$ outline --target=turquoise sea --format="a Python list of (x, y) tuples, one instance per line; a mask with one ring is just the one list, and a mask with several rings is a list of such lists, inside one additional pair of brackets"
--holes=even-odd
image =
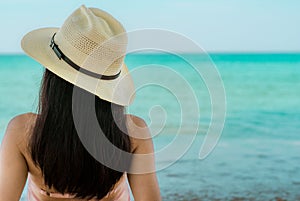
[[(179, 137), (176, 133), (180, 126), (186, 136), (181, 136), (182, 140), (190, 136), (195, 122), (200, 123), (197, 135), (185, 154), (173, 164), (158, 171), (157, 175), (164, 200), (270, 200), (300, 200), (300, 54), (211, 54), (210, 56), (223, 81), (226, 94), (226, 116), (224, 128), (220, 139), (216, 147), (210, 155), (202, 161), (198, 157), (200, 148), (210, 123), (211, 105), (210, 94), (204, 82), (191, 66), (180, 58), (173, 55), (161, 54), (133, 54), (126, 57), (127, 66), (132, 70), (151, 64), (163, 66), (169, 70), (176, 73), (178, 80), (163, 71), (158, 71), (155, 78), (146, 73), (136, 73), (134, 77), (138, 82), (152, 80), (144, 86), (138, 89), (134, 104), (128, 108), (128, 112), (133, 113), (144, 118), (155, 135), (154, 142), (156, 150), (162, 150)], [(38, 93), (43, 67), (25, 55), (1, 55), (0, 60), (0, 141), (2, 140), (7, 124), (11, 118), (18, 114), (35, 111), (38, 99)], [(200, 108), (200, 119), (192, 118), (181, 126), (183, 105), (189, 115), (196, 108)], [(180, 79), (186, 80), (197, 101), (196, 106), (186, 94), (186, 88), (182, 87)], [(187, 56), (196, 63), (205, 66), (207, 61), (202, 55), (193, 54)], [(158, 157), (157, 166), (160, 167), (170, 162), (168, 158), (162, 159)], [(173, 86), (172, 90), (167, 89), (163, 84)]]

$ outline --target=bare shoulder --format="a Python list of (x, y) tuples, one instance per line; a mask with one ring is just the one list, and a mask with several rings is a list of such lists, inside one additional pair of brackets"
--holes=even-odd
[(27, 113), (19, 115), (18, 115), (11, 119), (9, 123), (8, 124), (5, 135), (5, 138), (8, 138), (16, 142), (16, 144), (22, 144), (22, 143), (26, 137), (26, 136), (30, 131), (36, 118), (36, 114), (32, 113)]
[(152, 138), (150, 131), (145, 121), (141, 118), (137, 116), (129, 114), (127, 114), (127, 124), (128, 134), (129, 134), (132, 145), (132, 149), (134, 153), (138, 149), (140, 153), (144, 152), (145, 153), (149, 151), (150, 150), (142, 150), (141, 147), (147, 148), (148, 147), (152, 149), (153, 145)]
[(9, 124), (8, 122), (7, 130), (14, 131), (19, 131), (17, 130), (25, 129), (32, 125), (32, 124), (35, 120), (37, 115), (33, 113), (24, 113), (26, 114), (21, 114), (16, 116), (10, 120)]
[(126, 114), (127, 118), (127, 120), (131, 121), (135, 124), (140, 127), (147, 127), (147, 125), (145, 121), (141, 118), (137, 116), (130, 114)]
[(127, 128), (129, 133), (128, 134), (132, 137), (138, 138), (139, 139), (146, 138), (150, 136), (150, 133), (147, 125), (145, 121), (141, 118), (137, 116), (131, 114), (127, 114), (126, 122)]

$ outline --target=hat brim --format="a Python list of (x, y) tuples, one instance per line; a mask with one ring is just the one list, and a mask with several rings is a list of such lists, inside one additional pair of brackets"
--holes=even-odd
[(102, 99), (116, 104), (125, 106), (129, 105), (133, 102), (135, 95), (135, 90), (133, 81), (128, 69), (124, 62), (121, 68), (121, 72), (118, 78), (111, 80), (103, 80), (92, 77), (84, 74), (70, 66), (63, 60), (59, 59), (50, 46), (50, 42), (53, 34), (57, 32), (59, 28), (42, 28), (30, 32), (23, 37), (21, 44), (21, 46), (25, 53), (41, 64), (46, 68), (60, 77), (71, 83), (92, 93), (96, 95)]

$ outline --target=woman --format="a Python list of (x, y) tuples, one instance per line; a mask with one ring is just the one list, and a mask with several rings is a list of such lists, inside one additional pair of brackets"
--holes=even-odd
[[(153, 146), (149, 131), (144, 121), (138, 117), (125, 114), (125, 107), (132, 102), (134, 95), (134, 89), (132, 80), (124, 63), (124, 54), (126, 50), (127, 39), (124, 28), (115, 18), (100, 9), (81, 7), (70, 15), (61, 28), (47, 28), (35, 30), (27, 34), (22, 41), (22, 47), (27, 54), (42, 64), (46, 68), (43, 78), (41, 88), (38, 114), (28, 113), (17, 116), (11, 120), (8, 126), (1, 146), (0, 159), (0, 201), (10, 201), (19, 200), (25, 184), (28, 180), (28, 200), (32, 201), (89, 200), (125, 200), (129, 200), (129, 190), (126, 181), (128, 181), (135, 200), (161, 200), (154, 167)], [(135, 159), (137, 154), (150, 155), (142, 159)]]

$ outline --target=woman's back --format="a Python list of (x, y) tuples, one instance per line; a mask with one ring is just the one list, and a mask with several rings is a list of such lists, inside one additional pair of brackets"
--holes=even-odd
[[(27, 179), (30, 176), (31, 181), (40, 189), (50, 192), (56, 192), (56, 190), (49, 188), (45, 185), (41, 170), (35, 165), (30, 156), (28, 145), (29, 137), (32, 131), (32, 127), (36, 119), (36, 114), (28, 113), (27, 114), (19, 115), (11, 120), (7, 128), (6, 133), (1, 146), (0, 157), (0, 201), (17, 201), (20, 197)], [(128, 181), (135, 200), (156, 201), (160, 201), (159, 191), (157, 183), (156, 174), (154, 173), (149, 173), (145, 174), (128, 174)], [(149, 137), (149, 133), (145, 132), (145, 122), (141, 119), (132, 115), (126, 115), (128, 122), (128, 131), (131, 136), (141, 136), (145, 138), (145, 135)], [(139, 139), (130, 137), (133, 151), (134, 154), (142, 154), (153, 153), (153, 149), (152, 140), (149, 139)], [(85, 200), (83, 199), (62, 199), (49, 197), (39, 193), (36, 200), (42, 201), (50, 201)], [(154, 161), (149, 161), (144, 164), (146, 166), (153, 166)], [(104, 198), (105, 201), (113, 200), (113, 196)], [(121, 200), (128, 200), (127, 192)], [(124, 186), (122, 179), (126, 177), (122, 177), (120, 186)], [(32, 198), (27, 201), (35, 201)], [(136, 129), (138, 128), (142, 128), (142, 130)], [(119, 187), (118, 183), (115, 187)]]
[[(59, 193), (53, 188), (49, 188), (44, 182), (43, 175), (39, 167), (36, 166), (32, 160), (30, 155), (30, 151), (28, 148), (28, 144), (37, 115), (33, 113), (27, 113), (19, 116), (15, 118), (15, 126), (14, 131), (18, 134), (18, 138), (17, 136), (19, 148), (24, 157), (25, 160), (28, 167), (28, 201), (62, 201), (67, 200), (71, 201), (80, 200), (85, 200), (83, 199), (79, 199), (73, 198), (74, 196), (67, 194), (63, 195)], [(129, 191), (127, 183), (127, 177), (125, 172), (121, 179), (117, 183), (113, 189), (102, 201), (115, 200), (129, 200)]]

